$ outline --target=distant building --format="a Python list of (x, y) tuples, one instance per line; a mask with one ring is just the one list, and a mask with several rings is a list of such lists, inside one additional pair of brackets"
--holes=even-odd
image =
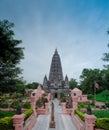
[(63, 92), (68, 92), (69, 90), (69, 83), (67, 75), (65, 76), (65, 80), (63, 79), (63, 75), (61, 63), (60, 57), (58, 53), (57, 49), (56, 49), (52, 58), (52, 60), (49, 74), (49, 78), (48, 80), (46, 74), (43, 81), (43, 87), (46, 92), (48, 92), (52, 93), (53, 96), (58, 97), (59, 97), (60, 93)]

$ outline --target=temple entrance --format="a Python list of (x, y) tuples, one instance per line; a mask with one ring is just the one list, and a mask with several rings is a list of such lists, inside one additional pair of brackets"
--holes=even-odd
[(58, 98), (58, 94), (56, 92), (54, 95), (54, 98)]

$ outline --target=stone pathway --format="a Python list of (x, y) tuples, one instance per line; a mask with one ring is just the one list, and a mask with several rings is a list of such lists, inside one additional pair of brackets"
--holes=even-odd
[(70, 116), (68, 115), (63, 115), (62, 112), (60, 104), (59, 106), (59, 102), (56, 98), (54, 101), (53, 99), (55, 114), (55, 119), (56, 127), (54, 128), (49, 128), (49, 124), (51, 116), (50, 113), (51, 115), (51, 108), (50, 106), (50, 110), (48, 115), (39, 115), (36, 123), (32, 130), (77, 130), (77, 129), (74, 125), (72, 121)]

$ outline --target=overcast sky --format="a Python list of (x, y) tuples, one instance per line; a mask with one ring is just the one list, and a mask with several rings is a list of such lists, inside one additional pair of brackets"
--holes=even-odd
[(7, 19), (15, 24), (14, 30), (15, 34), (15, 38), (23, 41), (22, 45), (25, 49), (24, 51), (25, 59), (21, 61), (20, 67), (23, 68), (23, 75), (24, 79), (28, 82), (32, 82), (34, 81), (42, 83), (43, 82), (43, 78), (45, 74), (49, 75), (50, 66), (53, 55), (56, 47), (60, 56), (64, 76), (67, 74), (69, 78), (79, 79), (81, 73), (84, 68), (98, 68), (102, 69), (105, 63), (101, 60), (104, 52), (108, 52), (107, 44), (109, 41), (109, 37), (106, 33), (109, 27), (109, 0), (0, 0), (0, 19), (2, 20)]

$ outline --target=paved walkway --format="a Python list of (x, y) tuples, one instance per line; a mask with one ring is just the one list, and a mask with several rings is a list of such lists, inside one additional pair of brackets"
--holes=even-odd
[(33, 129), (31, 130), (77, 130), (72, 121), (70, 116), (68, 115), (63, 115), (62, 112), (60, 104), (59, 106), (59, 102), (56, 98), (54, 101), (53, 99), (54, 105), (55, 115), (55, 119), (56, 127), (54, 128), (49, 128), (50, 117), (52, 116), (50, 116), (51, 112), (51, 108), (50, 106), (50, 110), (48, 115), (39, 115), (36, 123)]

